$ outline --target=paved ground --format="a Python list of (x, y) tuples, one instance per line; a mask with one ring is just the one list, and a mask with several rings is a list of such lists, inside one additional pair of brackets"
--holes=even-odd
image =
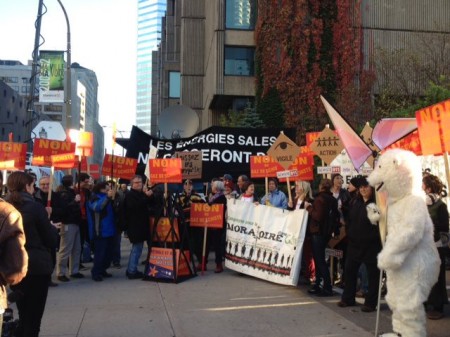
[[(281, 286), (256, 279), (228, 270), (221, 274), (215, 274), (211, 271), (178, 284), (126, 279), (124, 267), (123, 269), (109, 269), (114, 276), (102, 282), (95, 282), (88, 278), (69, 282), (50, 289), (47, 305), (42, 324), (41, 336), (76, 337), (187, 337), (232, 336), (236, 337), (271, 336), (331, 336), (359, 337), (374, 336), (376, 313), (362, 313), (358, 307), (340, 308), (336, 306), (339, 296), (325, 299), (309, 296), (306, 286), (292, 287)], [(447, 305), (446, 318), (428, 323), (429, 337), (440, 337), (449, 336), (450, 326), (450, 309)], [(384, 304), (381, 312), (380, 331), (390, 331), (390, 312)], [(122, 262), (125, 266), (130, 244), (124, 239), (123, 256)], [(209, 264), (209, 269), (213, 270), (213, 264)], [(88, 276), (90, 271), (83, 271)]]

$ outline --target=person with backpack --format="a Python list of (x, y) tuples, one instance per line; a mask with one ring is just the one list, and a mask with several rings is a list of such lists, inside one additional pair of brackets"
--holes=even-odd
[(375, 204), (375, 192), (373, 188), (364, 177), (359, 186), (359, 194), (353, 202), (352, 206), (349, 210), (347, 229), (348, 244), (347, 251), (347, 257), (344, 270), (345, 282), (344, 290), (341, 299), (337, 304), (340, 307), (354, 306), (357, 287), (358, 270), (363, 262), (366, 267), (368, 276), (368, 291), (365, 296), (365, 301), (360, 310), (364, 312), (371, 312), (376, 310), (378, 296), (380, 271), (377, 266), (377, 256), (382, 248), (378, 223), (372, 224), (367, 215), (367, 207), (371, 204)]
[[(316, 277), (314, 285), (307, 291), (311, 294), (319, 296), (333, 296), (331, 280), (327, 264), (325, 258), (325, 250), (328, 242), (332, 235), (339, 228), (339, 217), (337, 201), (333, 196), (331, 192), (331, 188), (332, 184), (330, 179), (323, 179), (319, 185), (319, 192), (313, 203), (305, 202), (305, 208), (309, 215), (310, 219), (307, 230), (311, 236), (312, 250), (316, 273)], [(320, 286), (323, 280), (323, 287)]]

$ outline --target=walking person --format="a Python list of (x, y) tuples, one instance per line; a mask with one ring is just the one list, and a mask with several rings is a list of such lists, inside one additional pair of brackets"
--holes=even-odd
[(55, 249), (56, 243), (56, 229), (51, 225), (47, 212), (43, 206), (35, 201), (33, 197), (34, 190), (33, 183), (33, 178), (25, 172), (15, 171), (9, 176), (7, 184), (9, 191), (7, 199), (22, 215), (24, 229), (26, 240), (25, 246), (28, 256), (28, 271), (26, 276), (19, 284), (10, 287), (16, 294), (16, 302), (19, 314), (19, 323), (15, 337), (38, 337), (46, 302), (50, 277), (53, 270), (53, 264), (51, 256), (51, 250)]
[(73, 186), (74, 180), (72, 175), (67, 175), (62, 178), (62, 184), (58, 188), (60, 204), (54, 206), (61, 208), (65, 211), (60, 218), (54, 219), (62, 223), (60, 231), (60, 247), (57, 256), (57, 270), (56, 268), (57, 279), (61, 282), (67, 282), (71, 280), (67, 276), (67, 265), (69, 261), (69, 270), (71, 278), (84, 278), (83, 274), (79, 272), (81, 248), (80, 232), (81, 214), (81, 208), (80, 206), (81, 196), (75, 193)]
[(126, 194), (124, 202), (124, 216), (128, 237), (132, 245), (127, 268), (126, 275), (129, 279), (140, 279), (144, 277), (144, 274), (138, 270), (139, 259), (140, 259), (144, 245), (144, 242), (149, 242), (150, 238), (150, 208), (154, 202), (153, 191), (150, 189), (144, 192), (143, 187), (143, 181), (141, 176), (137, 175), (131, 179), (131, 190)]
[(353, 201), (352, 207), (349, 210), (348, 222), (346, 226), (348, 239), (347, 256), (344, 272), (345, 280), (346, 280), (343, 293), (341, 299), (338, 303), (339, 307), (355, 306), (358, 274), (361, 264), (364, 264), (367, 270), (368, 280), (368, 290), (365, 296), (365, 301), (361, 311), (366, 312), (371, 312), (376, 310), (378, 298), (379, 282), (380, 271), (377, 266), (377, 256), (382, 248), (380, 235), (378, 225), (371, 223), (367, 215), (367, 205), (375, 203), (375, 192), (373, 187), (371, 187), (365, 178), (360, 183), (358, 196)]
[(87, 204), (88, 208), (87, 212), (89, 236), (94, 246), (94, 257), (93, 266), (91, 270), (92, 279), (97, 282), (103, 281), (103, 278), (113, 276), (107, 270), (111, 263), (114, 245), (114, 238), (116, 231), (114, 204), (115, 191), (111, 189), (107, 182), (99, 182), (94, 187), (90, 199)]

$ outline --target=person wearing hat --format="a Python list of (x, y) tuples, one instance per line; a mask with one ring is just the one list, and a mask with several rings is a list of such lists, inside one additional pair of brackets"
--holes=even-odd
[(348, 240), (347, 255), (344, 272), (345, 280), (345, 285), (341, 300), (336, 304), (340, 307), (355, 306), (355, 301), (358, 271), (362, 263), (366, 265), (368, 276), (368, 291), (366, 295), (364, 304), (360, 310), (364, 312), (371, 312), (376, 310), (378, 295), (378, 289), (380, 272), (377, 266), (377, 255), (381, 251), (382, 247), (378, 224), (372, 224), (367, 215), (367, 205), (375, 203), (375, 193), (374, 188), (370, 186), (366, 178), (363, 177), (359, 179), (359, 189), (358, 187), (359, 194), (354, 201), (352, 206), (349, 210), (348, 221), (346, 227), (346, 231)]
[(262, 198), (260, 202), (262, 205), (266, 205), (266, 201), (270, 205), (276, 207), (284, 209), (287, 209), (288, 205), (287, 197), (286, 197), (285, 193), (279, 190), (278, 187), (278, 179), (276, 178), (269, 178), (268, 181), (268, 185), (269, 193)]

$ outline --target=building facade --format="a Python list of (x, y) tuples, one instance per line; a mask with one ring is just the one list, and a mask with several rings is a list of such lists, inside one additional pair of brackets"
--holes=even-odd
[[(14, 142), (26, 142), (29, 138), (26, 134), (26, 99), (17, 93), (18, 92), (10, 87), (11, 79), (6, 76), (0, 76), (4, 79), (0, 79), (0, 142), (5, 142), (9, 141), (10, 133)], [(10, 83), (4, 83), (5, 80), (9, 81)]]
[(156, 134), (158, 130), (158, 117), (165, 108), (172, 105), (180, 104), (197, 111), (201, 130), (218, 123), (220, 115), (232, 109), (238, 111), (242, 110), (254, 102), (255, 90), (255, 67), (254, 60), (255, 46), (254, 31), (256, 20), (256, 0), (207, 0), (185, 1), (168, 0), (166, 16), (163, 21), (163, 33), (157, 55), (158, 59), (154, 63), (154, 76), (157, 80), (153, 82), (153, 89), (158, 95), (153, 96), (152, 133)]
[[(88, 161), (100, 164), (103, 162), (104, 150), (104, 133), (102, 128), (99, 124), (99, 107), (97, 98), (98, 86), (97, 78), (95, 72), (81, 66), (77, 63), (71, 64), (71, 111), (72, 119), (70, 128), (94, 133), (94, 156)], [(26, 112), (26, 102), (29, 98), (30, 80), (32, 69), (30, 60), (29, 65), (24, 65), (18, 61), (0, 61), (0, 77), (15, 93), (15, 97), (19, 96), (24, 101), (25, 107), (23, 108)], [(30, 130), (34, 128), (41, 120), (48, 120), (60, 123), (65, 130), (67, 125), (66, 114), (66, 107), (65, 103), (44, 103), (34, 102), (34, 112), (31, 121), (27, 120), (28, 116), (24, 116), (24, 125), (32, 124)], [(7, 108), (1, 101), (0, 111)], [(32, 138), (32, 136), (27, 137), (24, 134), (21, 141)], [(21, 132), (25, 133), (26, 128), (22, 128)], [(11, 112), (12, 118), (17, 117)], [(17, 115), (19, 121), (21, 115)]]
[(136, 93), (136, 126), (150, 134), (151, 124), (152, 78), (152, 53), (157, 47), (160, 42), (161, 32), (161, 20), (165, 13), (166, 9), (166, 0), (138, 0), (137, 42)]

